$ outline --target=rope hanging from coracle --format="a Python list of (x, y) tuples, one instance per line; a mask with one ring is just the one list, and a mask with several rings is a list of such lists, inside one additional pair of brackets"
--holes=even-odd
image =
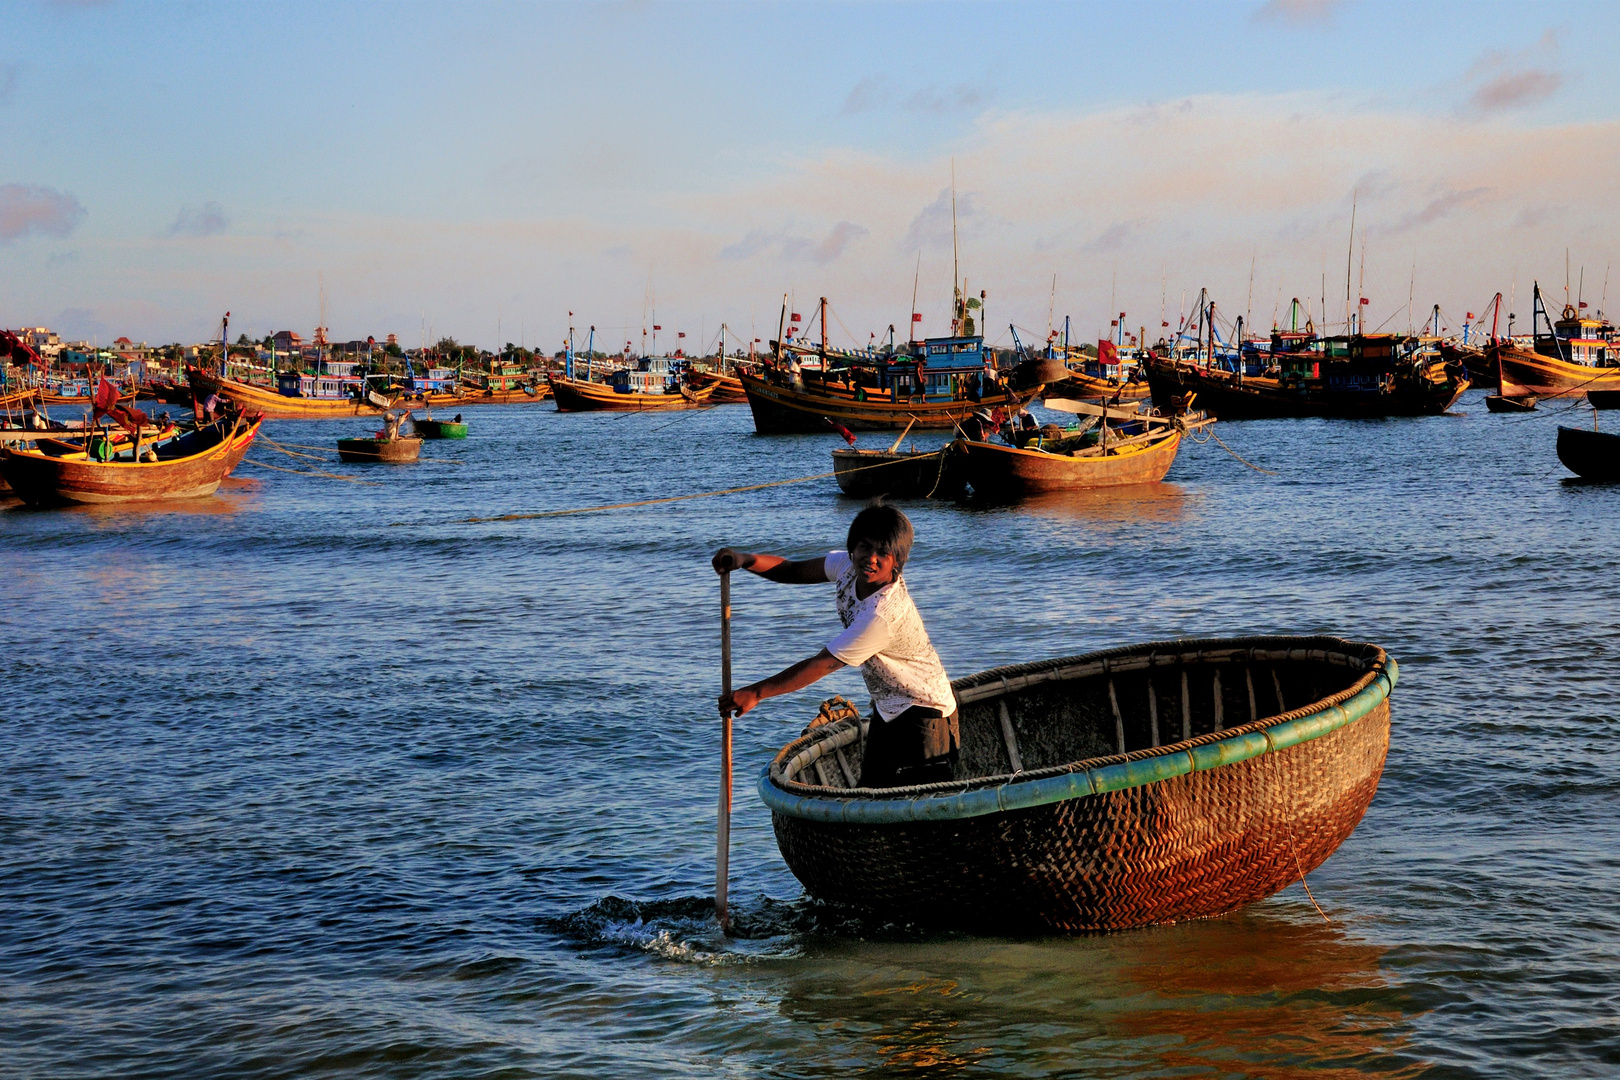
[(1288, 831), (1290, 847), (1299, 875), (1299, 879), (1307, 897), (1318, 913), (1327, 922), (1331, 924), (1331, 920), (1315, 899), (1307, 883), (1302, 864), (1299, 858), (1294, 840), (1292, 827), (1290, 823)]

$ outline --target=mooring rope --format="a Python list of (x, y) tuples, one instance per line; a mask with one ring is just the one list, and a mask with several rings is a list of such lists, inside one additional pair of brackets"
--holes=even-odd
[(1209, 436), (1219, 445), (1241, 463), (1256, 471), (1269, 476), (1278, 476), (1279, 474), (1275, 471), (1260, 467), (1248, 461), (1231, 449), (1218, 435), (1211, 426), (1209, 430)]
[[(330, 459), (300, 453), (285, 448), (289, 446), (323, 451), (329, 454), (337, 451), (324, 447), (303, 444), (279, 443), (261, 434), (258, 439), (280, 452), (292, 457), (324, 461)], [(417, 464), (443, 464), (459, 466), (465, 465), (467, 462), (451, 459), (429, 458), (418, 460)], [(350, 455), (382, 458), (381, 454), (374, 454), (364, 451), (350, 450)]]
[[(733, 494), (801, 483), (836, 476), (836, 471), (801, 477), (711, 491), (664, 497), (638, 501), (561, 510), (461, 519), (459, 523), (485, 523), (527, 520), (640, 507), (685, 500)], [(862, 469), (892, 464), (886, 462), (871, 466), (861, 466)]]
[(379, 483), (346, 476), (319, 471), (310, 471), (294, 469), (278, 466), (248, 458), (243, 458), (242, 463), (253, 465), (264, 468), (291, 473), (298, 475), (315, 476), (338, 480), (366, 486), (381, 486)]
[[(550, 511), (459, 519), (457, 523), (484, 523), (529, 520), (632, 508), (693, 499), (726, 495), (791, 485), (838, 476), (840, 472), (833, 471), (744, 486), (622, 503)], [(892, 467), (902, 462), (882, 461), (843, 470), (847, 474), (878, 468)], [(939, 458), (942, 462), (946, 446), (927, 455)]]

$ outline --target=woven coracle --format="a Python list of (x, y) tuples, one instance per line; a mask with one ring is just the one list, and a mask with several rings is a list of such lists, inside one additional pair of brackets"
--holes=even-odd
[(984, 932), (1118, 929), (1225, 914), (1294, 883), (1325, 861), (1354, 830), (1375, 794), (1389, 745), (1389, 694), (1398, 678), (1397, 664), (1380, 647), (1329, 637), (1256, 637), (1160, 642), (995, 669), (954, 681), (961, 726), (961, 757), (951, 782), (892, 789), (856, 788), (867, 721), (846, 719), (812, 728), (777, 754), (759, 782), (785, 861), (812, 896), (915, 922)]

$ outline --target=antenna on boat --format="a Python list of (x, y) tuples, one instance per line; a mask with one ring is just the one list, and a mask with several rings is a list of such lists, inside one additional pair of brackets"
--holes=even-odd
[(1411, 336), (1413, 332), (1412, 317), (1412, 312), (1415, 295), (1415, 280), (1416, 254), (1414, 250), (1414, 256), (1409, 287), (1408, 322), (1408, 336)]
[[(1245, 316), (1245, 325), (1252, 324), (1252, 305), (1254, 281), (1257, 258), (1257, 250), (1252, 250), (1251, 257), (1251, 271), (1249, 279), (1248, 300)], [(1241, 342), (1238, 343), (1241, 351)]]
[(953, 256), (953, 336), (957, 330), (957, 322), (962, 316), (961, 306), (962, 300), (959, 284), (959, 252), (956, 204), (956, 186), (953, 157), (951, 161), (951, 200), (952, 222)]
[(920, 247), (914, 274), (914, 287), (911, 311), (911, 320), (908, 335), (908, 342), (915, 342), (915, 335), (916, 325), (919, 321), (917, 309), (917, 301), (920, 278), (920, 261), (922, 252)]
[(1055, 308), (1055, 289), (1057, 277), (1057, 273), (1054, 273), (1049, 301), (1048, 340), (1049, 351), (1054, 330)]
[(1167, 296), (1167, 260), (1162, 260), (1161, 265), (1161, 338), (1166, 324)]
[(1357, 204), (1358, 191), (1353, 190), (1352, 217), (1350, 227), (1350, 238), (1347, 253), (1345, 296), (1345, 321), (1346, 333), (1349, 333), (1351, 311), (1350, 306), (1351, 272), (1354, 254), (1355, 240), (1355, 220)]
[(1364, 331), (1364, 322), (1360, 309), (1364, 304), (1364, 282), (1366, 239), (1364, 228), (1362, 233), (1361, 256), (1358, 274), (1357, 293), (1357, 305), (1355, 310), (1356, 322), (1359, 331)]

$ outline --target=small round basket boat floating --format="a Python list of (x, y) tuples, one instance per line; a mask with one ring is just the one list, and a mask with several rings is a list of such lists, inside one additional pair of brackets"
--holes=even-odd
[(867, 722), (847, 719), (813, 728), (781, 750), (759, 779), (784, 859), (809, 892), (819, 898), (919, 922), (985, 932), (1120, 929), (1224, 914), (1283, 889), (1324, 862), (1354, 830), (1374, 796), (1386, 757), (1390, 726), (1388, 698), (1398, 676), (1397, 664), (1380, 647), (1329, 637), (1258, 637), (1161, 642), (995, 669), (955, 681), (962, 743), (953, 781), (886, 790), (857, 788)]

